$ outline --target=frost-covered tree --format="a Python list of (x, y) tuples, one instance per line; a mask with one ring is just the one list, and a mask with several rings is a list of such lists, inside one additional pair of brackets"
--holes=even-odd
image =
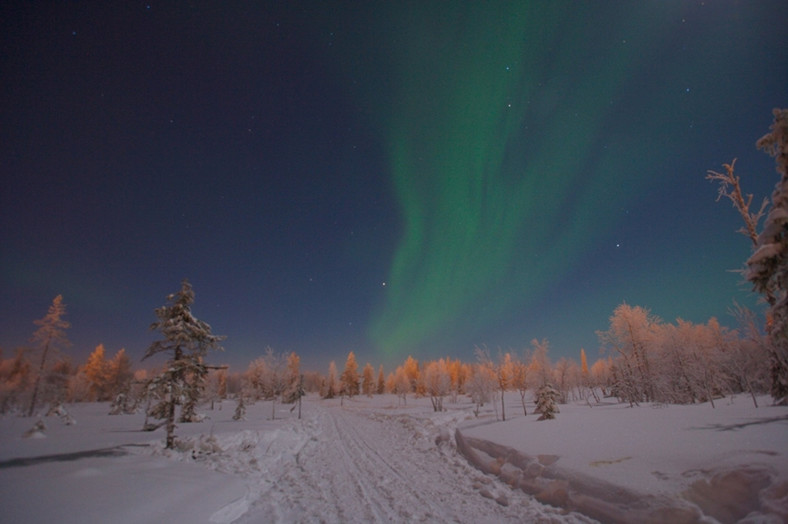
[(466, 391), (473, 401), (476, 406), (474, 412), (477, 416), (482, 406), (493, 399), (494, 392), (497, 388), (497, 377), (493, 369), (482, 363), (478, 362), (473, 365), (472, 372), (466, 383)]
[(412, 389), (406, 370), (403, 366), (398, 366), (394, 372), (390, 374), (387, 383), (387, 388), (390, 393), (397, 395), (398, 401), (407, 404), (407, 395)]
[(610, 370), (612, 366), (612, 357), (609, 356), (605, 359), (601, 358), (596, 360), (590, 369), (590, 384), (592, 391), (596, 388), (600, 388), (603, 396), (610, 396), (610, 392), (611, 374)]
[(443, 399), (451, 392), (451, 380), (448, 368), (444, 359), (440, 359), (437, 361), (433, 361), (426, 364), (422, 373), (425, 387), (427, 393), (430, 397), (434, 411), (437, 412), (443, 411)]
[(525, 398), (528, 390), (530, 387), (530, 367), (527, 361), (530, 360), (530, 355), (526, 353), (525, 360), (516, 356), (512, 357), (511, 361), (510, 380), (511, 387), (517, 390), (520, 396), (524, 416), (527, 416), (527, 411)]
[(84, 367), (84, 373), (89, 382), (89, 395), (91, 400), (104, 401), (109, 400), (110, 396), (109, 385), (109, 368), (107, 360), (105, 356), (105, 349), (103, 344), (99, 344), (89, 356)]
[(580, 385), (584, 391), (583, 395), (587, 400), (589, 391), (593, 397), (597, 404), (600, 400), (598, 396), (593, 378), (589, 367), (585, 350), (581, 347), (580, 354), (581, 363), (580, 361)]
[[(771, 394), (776, 404), (788, 404), (788, 109), (773, 109), (774, 120), (769, 132), (757, 141), (756, 146), (775, 158), (777, 171), (780, 177), (771, 196), (771, 206), (766, 198), (757, 212), (749, 211), (753, 196), (749, 194), (745, 197), (741, 189), (738, 176), (734, 174), (735, 161), (724, 165), (726, 173), (708, 172), (707, 179), (719, 182), (719, 197), (729, 198), (746, 223), (740, 231), (749, 237), (754, 251), (746, 263), (745, 277), (766, 300), (769, 310), (767, 329), (770, 338)], [(758, 222), (766, 214), (762, 230), (758, 233)]]
[(725, 373), (733, 383), (731, 389), (749, 392), (755, 407), (758, 407), (756, 394), (770, 391), (769, 365), (764, 365), (769, 362), (769, 339), (761, 330), (752, 311), (737, 304), (733, 311), (740, 325), (743, 337), (722, 348), (722, 367)]
[(338, 393), (338, 387), (337, 368), (335, 362), (331, 361), (329, 365), (328, 375), (326, 381), (326, 386), (324, 396), (324, 398), (329, 399), (334, 398)]
[(771, 206), (765, 219), (763, 228), (759, 235), (755, 252), (747, 262), (748, 267), (747, 278), (753, 284), (755, 289), (766, 297), (769, 304), (770, 323), (766, 326), (772, 342), (772, 360), (771, 364), (772, 382), (772, 396), (777, 404), (788, 404), (788, 109), (774, 109), (774, 120), (770, 132), (759, 139), (756, 146), (776, 158), (776, 169), (780, 177), (771, 196)]
[(136, 407), (139, 400), (132, 390), (133, 373), (130, 359), (124, 349), (120, 349), (107, 364), (107, 388), (112, 402), (110, 408), (110, 414), (131, 414), (136, 412)]
[(298, 401), (301, 395), (301, 383), (300, 358), (295, 352), (291, 352), (288, 356), (287, 359), (285, 375), (285, 387), (283, 397), (283, 401), (286, 403), (292, 403)]
[(267, 368), (266, 360), (262, 357), (258, 357), (250, 362), (243, 376), (243, 387), (245, 395), (251, 400), (256, 401), (265, 398), (270, 398), (271, 394), (266, 388)]
[(409, 355), (406, 359), (402, 366), (406, 376), (410, 384), (412, 394), (413, 393), (418, 393), (418, 386), (420, 375), (419, 361)]
[(713, 317), (707, 325), (691, 323), (678, 318), (675, 325), (669, 324), (660, 325), (655, 331), (654, 345), (655, 345), (654, 401), (670, 403), (689, 403), (709, 401), (714, 408), (714, 398), (720, 396), (725, 387), (725, 377), (722, 371), (722, 350), (729, 342), (730, 334)]
[(559, 394), (551, 384), (547, 383), (538, 388), (536, 394), (536, 406), (535, 411), (541, 415), (537, 420), (549, 420), (555, 418), (555, 414), (559, 412), (557, 404), (557, 399)]
[(206, 396), (211, 404), (211, 410), (215, 409), (215, 405), (218, 401), (220, 411), (222, 407), (221, 401), (227, 398), (228, 380), (227, 366), (221, 366), (213, 372), (209, 373), (206, 389)]
[(33, 344), (40, 350), (41, 354), (33, 385), (32, 394), (27, 416), (33, 416), (37, 403), (42, 381), (46, 379), (48, 365), (56, 355), (59, 350), (68, 347), (70, 343), (64, 331), (70, 327), (70, 323), (61, 318), (66, 314), (66, 307), (62, 300), (62, 295), (58, 295), (53, 301), (46, 316), (33, 322), (39, 327), (34, 333), (32, 339)]
[(358, 370), (358, 364), (352, 350), (348, 354), (343, 372), (340, 379), (342, 394), (351, 397), (359, 394), (360, 388), (360, 380)]
[(272, 402), (272, 414), (271, 419), (274, 420), (276, 412), (275, 408), (277, 400), (282, 397), (288, 385), (288, 373), (284, 355), (275, 353), (273, 349), (268, 347), (263, 358), (265, 364), (263, 380), (263, 388), (268, 393), (267, 398), (270, 398)]
[(534, 378), (534, 383), (536, 387), (550, 383), (553, 380), (552, 375), (552, 366), (548, 355), (549, 349), (549, 343), (545, 338), (541, 341), (534, 339), (531, 342), (532, 348), (530, 366), (530, 372)]
[(502, 354), (499, 352), (498, 360), (495, 366), (498, 386), (501, 397), (501, 410), (502, 420), (506, 421), (505, 410), (505, 393), (510, 385), (512, 369), (513, 365), (511, 353), (507, 352)]
[(654, 378), (651, 352), (655, 330), (661, 321), (646, 309), (638, 306), (633, 307), (623, 303), (617, 307), (610, 319), (610, 330), (597, 333), (604, 348), (616, 356), (616, 389), (620, 398), (633, 405), (654, 399)]
[(122, 347), (108, 362), (108, 381), (111, 398), (121, 393), (128, 395), (131, 388), (134, 372), (133, 372), (131, 360)]
[(376, 391), (379, 396), (385, 393), (385, 377), (382, 363), (379, 367), (377, 380)]
[(20, 347), (16, 351), (13, 358), (0, 361), (0, 415), (9, 411), (9, 410), (21, 408), (22, 397), (29, 389), (32, 383), (32, 366), (25, 356), (25, 348)]
[(569, 359), (562, 357), (555, 364), (553, 368), (554, 378), (554, 383), (556, 386), (559, 394), (558, 401), (561, 405), (567, 403), (568, 393), (572, 386), (571, 379), (571, 363)]
[(451, 386), (452, 402), (457, 402), (457, 396), (465, 392), (465, 385), (470, 372), (470, 365), (462, 362), (459, 359), (453, 360), (447, 357), (446, 360), (446, 364), (448, 368), (451, 380)]
[(374, 373), (374, 369), (370, 363), (367, 363), (364, 367), (362, 373), (362, 393), (370, 398), (375, 390)]
[(241, 421), (246, 420), (246, 408), (243, 394), (239, 394), (237, 398), (237, 402), (235, 410), (232, 419), (236, 421)]
[[(511, 353), (499, 353), (497, 361), (492, 359), (487, 348), (481, 348), (477, 347), (475, 350), (476, 358), (478, 367), (482, 368), (482, 375), (494, 377), (495, 384), (495, 388), (500, 394), (502, 420), (506, 421), (505, 408), (505, 392), (509, 385), (511, 369)], [(495, 406), (496, 416), (497, 418), (497, 406)]]
[(161, 394), (160, 400), (151, 413), (157, 418), (166, 420), (166, 448), (173, 448), (175, 439), (175, 414), (177, 405), (182, 405), (182, 415), (189, 415), (201, 393), (208, 370), (204, 362), (209, 350), (221, 350), (220, 342), (224, 337), (212, 334), (210, 325), (192, 316), (191, 307), (194, 301), (194, 293), (188, 280), (183, 280), (179, 292), (167, 296), (168, 305), (155, 309), (157, 321), (151, 324), (150, 329), (159, 332), (163, 338), (152, 343), (144, 355), (143, 360), (160, 353), (166, 354), (168, 359), (163, 371), (153, 380), (152, 387)]

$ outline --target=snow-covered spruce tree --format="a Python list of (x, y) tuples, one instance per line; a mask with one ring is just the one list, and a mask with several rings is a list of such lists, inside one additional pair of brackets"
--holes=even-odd
[(159, 403), (150, 410), (155, 418), (166, 419), (166, 448), (173, 448), (175, 436), (175, 405), (182, 405), (182, 420), (191, 414), (203, 388), (208, 370), (203, 360), (209, 350), (221, 350), (219, 343), (225, 337), (213, 335), (208, 324), (195, 318), (191, 312), (191, 306), (194, 301), (194, 293), (188, 280), (183, 280), (180, 291), (167, 296), (168, 304), (154, 310), (158, 320), (150, 325), (150, 329), (161, 332), (163, 339), (154, 342), (148, 349), (143, 360), (159, 353), (165, 353), (169, 357), (166, 366), (159, 376), (153, 379), (154, 388), (161, 392)]
[(33, 322), (40, 327), (33, 335), (33, 343), (37, 345), (41, 352), (41, 357), (34, 382), (31, 400), (27, 416), (33, 416), (38, 399), (42, 379), (46, 378), (47, 366), (59, 349), (71, 345), (64, 331), (70, 327), (70, 323), (62, 319), (66, 312), (66, 307), (62, 300), (62, 295), (58, 295), (53, 301), (46, 316)]
[(555, 414), (559, 412), (557, 401), (559, 395), (558, 391), (550, 384), (548, 383), (539, 387), (536, 393), (536, 406), (535, 411), (541, 415), (537, 420), (549, 420), (555, 418)]
[[(744, 219), (745, 225), (740, 231), (751, 239), (754, 252), (746, 262), (745, 277), (764, 298), (768, 305), (767, 331), (770, 339), (771, 394), (776, 404), (788, 405), (788, 109), (773, 109), (774, 120), (769, 132), (757, 141), (756, 146), (776, 158), (776, 171), (781, 176), (772, 194), (770, 208), (768, 198), (764, 200), (757, 212), (751, 212), (749, 208), (753, 198), (751, 194), (743, 196), (738, 177), (734, 173), (735, 161), (724, 165), (726, 173), (708, 172), (707, 179), (720, 182), (718, 198), (727, 197)], [(758, 222), (766, 214), (762, 231), (758, 232)]]
[(756, 146), (776, 158), (776, 169), (780, 176), (773, 192), (771, 206), (758, 239), (756, 250), (747, 262), (748, 268), (746, 275), (748, 280), (753, 283), (755, 289), (766, 297), (769, 304), (770, 323), (767, 327), (773, 347), (771, 367), (772, 379), (772, 396), (777, 404), (788, 404), (788, 109), (773, 109), (774, 119), (770, 132), (758, 140)]

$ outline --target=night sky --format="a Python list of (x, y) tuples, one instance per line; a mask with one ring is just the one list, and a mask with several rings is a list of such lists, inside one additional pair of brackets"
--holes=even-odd
[(658, 1), (628, 2), (357, 2), (4, 2), (0, 10), (0, 171), (0, 344), (6, 357), (27, 341), (57, 293), (68, 306), (70, 354), (79, 363), (100, 342), (110, 355), (123, 346), (137, 360), (157, 336), (148, 330), (157, 307), (188, 278), (197, 294), (193, 312), (224, 336), (226, 352), (213, 358), (240, 369), (270, 346), (281, 352), (297, 351), (307, 367), (320, 368), (354, 350), (361, 362), (399, 364), (409, 353), (422, 360), (447, 355), (471, 361), (475, 345), (522, 351), (533, 338), (548, 338), (552, 357), (598, 354), (597, 335), (620, 302), (647, 307), (662, 319), (704, 322), (714, 315), (730, 326), (732, 301), (754, 306), (755, 298), (736, 272), (750, 252), (749, 240), (736, 233), (741, 219), (703, 175), (735, 157), (745, 189), (762, 199), (777, 181), (773, 160), (753, 146), (772, 121), (771, 108), (788, 105), (787, 1)]

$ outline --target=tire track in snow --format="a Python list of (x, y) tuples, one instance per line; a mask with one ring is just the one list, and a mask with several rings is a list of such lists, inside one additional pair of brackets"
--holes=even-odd
[[(355, 411), (351, 408), (316, 406), (307, 424), (310, 438), (289, 461), (272, 456), (274, 470), (264, 467), (249, 479), (257, 494), (248, 511), (238, 522), (389, 522), (416, 521), (469, 522), (578, 522), (583, 521), (536, 503), (526, 495), (480, 473), (463, 459), (449, 443), (438, 446), (435, 442), (439, 429), (428, 420), (415, 419), (406, 415), (390, 416)], [(492, 498), (505, 499), (507, 506), (496, 502)], [(288, 438), (284, 432), (279, 438)]]

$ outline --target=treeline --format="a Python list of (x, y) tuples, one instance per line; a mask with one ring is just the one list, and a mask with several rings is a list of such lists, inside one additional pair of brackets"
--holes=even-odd
[(665, 323), (645, 309), (622, 304), (613, 313), (608, 331), (598, 333), (603, 347), (611, 356), (607, 367), (605, 382), (611, 394), (633, 405), (643, 402), (655, 402), (681, 404), (709, 401), (713, 407), (714, 399), (729, 393), (748, 392), (757, 406), (756, 394), (769, 393), (773, 381), (770, 357), (775, 351), (773, 339), (760, 331), (752, 313), (743, 309), (738, 310), (742, 331), (728, 330), (713, 318), (705, 324), (696, 324), (678, 319), (675, 324)]
[[(642, 402), (681, 404), (709, 402), (729, 394), (748, 393), (757, 407), (757, 396), (770, 391), (770, 339), (758, 329), (756, 320), (748, 310), (739, 309), (742, 331), (727, 329), (713, 318), (704, 324), (695, 324), (679, 319), (673, 324), (663, 322), (644, 308), (622, 304), (612, 314), (608, 331), (598, 332), (602, 356), (589, 366), (585, 351), (580, 349), (579, 360), (563, 357), (554, 362), (550, 360), (548, 340), (533, 340), (530, 347), (522, 352), (500, 351), (494, 356), (485, 348), (477, 348), (475, 361), (470, 363), (448, 357), (420, 362), (411, 356), (385, 376), (382, 365), (377, 370), (368, 362), (361, 373), (354, 353), (350, 351), (341, 374), (332, 360), (326, 374), (313, 372), (305, 373), (301, 382), (305, 391), (315, 392), (326, 398), (388, 393), (397, 395), (402, 403), (407, 403), (408, 396), (429, 397), (435, 410), (442, 410), (445, 399), (456, 402), (461, 395), (468, 395), (478, 407), (490, 402), (497, 408), (500, 399), (500, 416), (505, 419), (504, 391), (519, 392), (524, 415), (528, 413), (526, 399), (539, 399), (541, 390), (553, 390), (557, 404), (575, 401), (600, 402), (603, 395), (636, 405)], [(254, 361), (240, 378), (242, 395), (251, 399), (281, 399), (285, 402), (292, 400), (292, 395), (283, 395), (275, 385), (281, 383), (277, 369), (286, 369), (270, 355)], [(292, 391), (298, 371), (290, 364), (284, 374), (291, 386), (283, 391)], [(291, 354), (287, 362), (297, 362), (297, 355)]]
[[(389, 374), (367, 362), (361, 369), (353, 352), (349, 352), (341, 372), (333, 361), (325, 372), (302, 371), (297, 353), (278, 354), (270, 348), (241, 372), (232, 372), (225, 366), (200, 367), (202, 375), (195, 377), (193, 369), (184, 375), (184, 394), (195, 398), (178, 401), (187, 411), (178, 418), (181, 423), (199, 420), (195, 406), (233, 398), (238, 405), (238, 418), (243, 418), (246, 405), (263, 400), (272, 402), (272, 417), (276, 416), (275, 403), (292, 403), (308, 392), (328, 398), (391, 393), (405, 405), (409, 396), (429, 397), (436, 412), (444, 409), (446, 399), (455, 404), (460, 396), (469, 396), (478, 408), (491, 402), (502, 418), (506, 417), (503, 392), (519, 392), (523, 414), (528, 414), (527, 402), (539, 398), (539, 391), (549, 387), (554, 392), (555, 402), (586, 401), (593, 405), (606, 395), (634, 405), (644, 402), (681, 404), (705, 402), (733, 393), (749, 393), (757, 406), (756, 395), (770, 392), (769, 338), (757, 328), (758, 324), (749, 311), (739, 310), (742, 330), (730, 330), (713, 319), (702, 325), (679, 320), (672, 324), (661, 321), (646, 309), (622, 304), (611, 315), (609, 329), (598, 333), (603, 354), (590, 366), (585, 351), (580, 349), (579, 360), (563, 357), (553, 362), (550, 358), (548, 341), (533, 340), (526, 350), (492, 352), (479, 347), (471, 363), (448, 357), (420, 362), (410, 355)], [(32, 414), (36, 406), (95, 401), (110, 401), (112, 414), (156, 409), (156, 400), (164, 397), (159, 379), (171, 363), (154, 372), (133, 368), (130, 358), (122, 348), (109, 357), (100, 343), (83, 364), (76, 365), (60, 351), (67, 346), (61, 315), (66, 311), (57, 298), (48, 317), (36, 322), (42, 326), (34, 339), (45, 341), (37, 347), (21, 348), (6, 359), (0, 350), (0, 413)]]

